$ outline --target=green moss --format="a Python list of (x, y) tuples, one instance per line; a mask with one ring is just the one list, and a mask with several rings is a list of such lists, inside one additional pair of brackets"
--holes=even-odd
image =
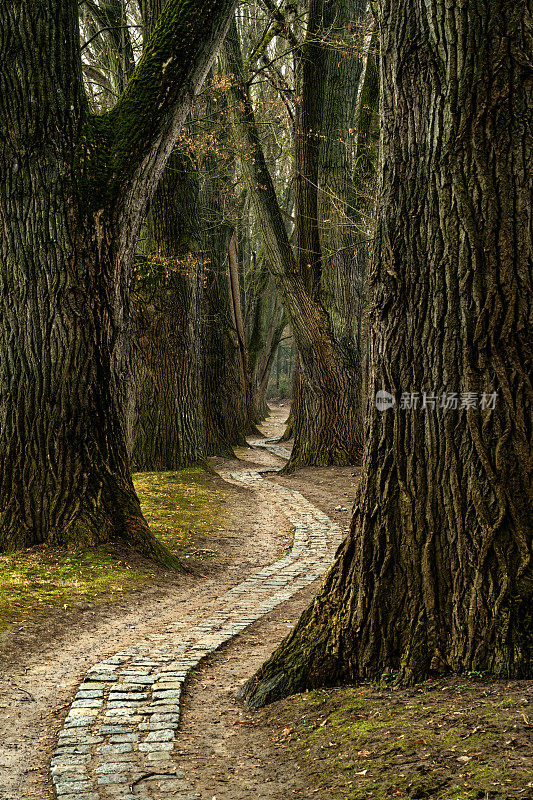
[[(280, 705), (276, 717), (270, 724), (290, 732), (290, 738), (282, 734), (278, 740), (297, 764), (310, 796), (322, 800), (382, 800), (393, 797), (432, 800), (503, 800), (526, 796), (531, 787), (528, 769), (532, 753), (528, 744), (527, 717), (523, 708), (533, 693), (533, 684), (495, 685), (482, 691), (478, 681), (457, 686), (458, 680), (415, 690), (379, 690), (373, 685), (333, 690), (322, 690), (296, 696)], [(493, 718), (495, 706), (498, 710), (498, 719)]]
[[(158, 572), (157, 567), (139, 559), (131, 562), (129, 554), (120, 554), (104, 547), (70, 548), (40, 546), (15, 554), (0, 556), (0, 630), (30, 614), (57, 607), (70, 607), (81, 602), (95, 602), (109, 600), (144, 583), (153, 581)], [(211, 557), (215, 551), (211, 546), (206, 546), (206, 536), (214, 539), (224, 523), (224, 493), (212, 486), (212, 478), (201, 469), (189, 469), (178, 472), (162, 473), (141, 473), (134, 476), (134, 483), (141, 501), (141, 507), (156, 538), (182, 561), (192, 558), (203, 559)]]
[(73, 605), (80, 601), (106, 600), (148, 578), (148, 569), (136, 569), (121, 561), (103, 548), (69, 551), (53, 547), (38, 547), (13, 555), (0, 557), (0, 630), (28, 613), (34, 613), (49, 608)]
[[(134, 484), (140, 500), (143, 513), (154, 535), (172, 552), (185, 558), (192, 554), (199, 555), (199, 551), (183, 552), (193, 545), (195, 538), (202, 534), (207, 536), (216, 534), (224, 524), (224, 493), (214, 489), (209, 475), (201, 468), (189, 468), (176, 472), (154, 473), (135, 473)], [(203, 548), (207, 555), (210, 548)]]

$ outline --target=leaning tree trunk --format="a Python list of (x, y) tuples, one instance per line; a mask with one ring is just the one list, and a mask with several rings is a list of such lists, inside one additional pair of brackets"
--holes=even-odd
[[(406, 684), (437, 674), (477, 671), (504, 678), (532, 678), (533, 615), (531, 451), (532, 361), (529, 333), (532, 318), (530, 209), (532, 144), (529, 110), (532, 93), (531, 52), (523, 23), (527, 3), (468, 2), (458, 6), (404, 5), (382, 0), (382, 169), (376, 257), (372, 274), (372, 391), (389, 390), (396, 399), (396, 406), (380, 411), (373, 406), (361, 489), (351, 529), (321, 590), (296, 627), (244, 691), (253, 706), (300, 689), (360, 678), (378, 678), (387, 668)], [(419, 393), (419, 408), (401, 408), (401, 393), (411, 394)]]
[(209, 10), (170, 0), (149, 44), (122, 97), (109, 114), (91, 119), (82, 89), (77, 0), (39, 0), (31, 5), (8, 0), (0, 5), (0, 114), (2, 121), (0, 152), (0, 215), (0, 306), (0, 549), (9, 550), (44, 542), (96, 543), (119, 538), (151, 556), (175, 563), (168, 552), (151, 536), (132, 485), (118, 382), (127, 322), (131, 260), (147, 206), (179, 130), (223, 36), (234, 5), (232, 0), (211, 0)]

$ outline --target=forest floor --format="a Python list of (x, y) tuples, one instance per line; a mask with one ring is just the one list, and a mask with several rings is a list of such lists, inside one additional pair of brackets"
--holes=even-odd
[[(191, 796), (204, 800), (312, 800), (377, 800), (390, 797), (423, 798), (439, 800), (502, 800), (533, 797), (531, 733), (533, 682), (493, 683), (479, 676), (424, 684), (409, 691), (374, 685), (310, 692), (252, 713), (235, 700), (235, 692), (260, 665), (289, 630), (318, 588), (318, 580), (260, 620), (200, 664), (187, 682), (175, 754), (191, 788)], [(198, 482), (201, 492), (211, 492), (221, 515), (215, 517), (207, 495), (208, 523), (202, 527), (191, 520), (190, 535), (181, 552), (191, 566), (191, 574), (143, 573), (142, 584), (110, 600), (106, 598), (23, 616), (0, 639), (0, 800), (48, 800), (54, 796), (49, 777), (50, 758), (69, 703), (87, 668), (177, 618), (192, 626), (200, 620), (209, 599), (225, 591), (259, 566), (271, 563), (286, 551), (292, 536), (287, 519), (257, 493), (228, 484), (214, 474)], [(291, 476), (268, 476), (269, 480), (294, 488), (346, 529), (358, 475), (353, 468), (304, 469)], [(214, 469), (280, 465), (279, 460), (265, 452), (241, 448), (238, 461), (214, 460)], [(266, 436), (277, 436), (288, 409), (277, 407), (263, 428)], [(146, 564), (123, 565), (141, 573)]]

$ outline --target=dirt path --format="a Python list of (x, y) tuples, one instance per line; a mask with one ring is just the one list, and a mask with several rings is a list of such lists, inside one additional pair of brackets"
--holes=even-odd
[[(46, 800), (54, 796), (48, 774), (49, 760), (65, 715), (83, 675), (92, 664), (147, 637), (164, 637), (170, 623), (176, 631), (189, 629), (205, 618), (210, 602), (257, 568), (273, 562), (285, 552), (292, 529), (283, 510), (261, 492), (235, 486), (231, 488), (231, 524), (223, 538), (224, 563), (205, 578), (190, 576), (162, 580), (162, 585), (130, 594), (119, 603), (93, 607), (43, 620), (30, 637), (20, 635), (15, 647), (4, 646), (0, 692), (0, 797), (4, 800), (37, 797)], [(281, 605), (203, 662), (187, 683), (182, 704), (182, 715), (175, 753), (194, 795), (200, 798), (250, 798), (252, 785), (265, 786), (256, 797), (286, 797), (286, 786), (293, 778), (286, 767), (282, 776), (268, 760), (270, 738), (266, 731), (252, 736), (247, 713), (233, 699), (235, 690), (259, 665), (294, 622), (317, 586), (311, 586)], [(304, 486), (311, 501), (346, 527), (355, 476), (348, 470), (342, 471), (333, 479), (331, 470), (318, 470)], [(279, 465), (280, 461), (265, 451), (239, 451), (240, 461), (220, 461), (215, 466), (222, 471)], [(286, 412), (282, 408), (264, 431), (269, 437), (279, 431), (279, 422)], [(294, 478), (276, 478), (276, 482), (290, 486)]]

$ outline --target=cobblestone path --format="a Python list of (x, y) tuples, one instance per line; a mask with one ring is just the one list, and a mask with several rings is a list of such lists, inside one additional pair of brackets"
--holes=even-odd
[[(281, 506), (295, 531), (291, 551), (276, 562), (257, 571), (221, 596), (212, 599), (206, 619), (188, 631), (186, 637), (172, 625), (163, 633), (138, 642), (89, 668), (66, 717), (51, 764), (51, 772), (58, 800), (171, 800), (190, 800), (200, 797), (191, 790), (173, 755), (180, 716), (180, 696), (188, 672), (207, 656), (323, 574), (329, 565), (342, 536), (341, 528), (297, 492), (267, 480), (256, 470), (222, 474), (226, 480), (271, 495), (273, 502)], [(271, 440), (258, 440), (250, 443), (264, 448), (281, 458), (288, 458), (288, 451)]]

